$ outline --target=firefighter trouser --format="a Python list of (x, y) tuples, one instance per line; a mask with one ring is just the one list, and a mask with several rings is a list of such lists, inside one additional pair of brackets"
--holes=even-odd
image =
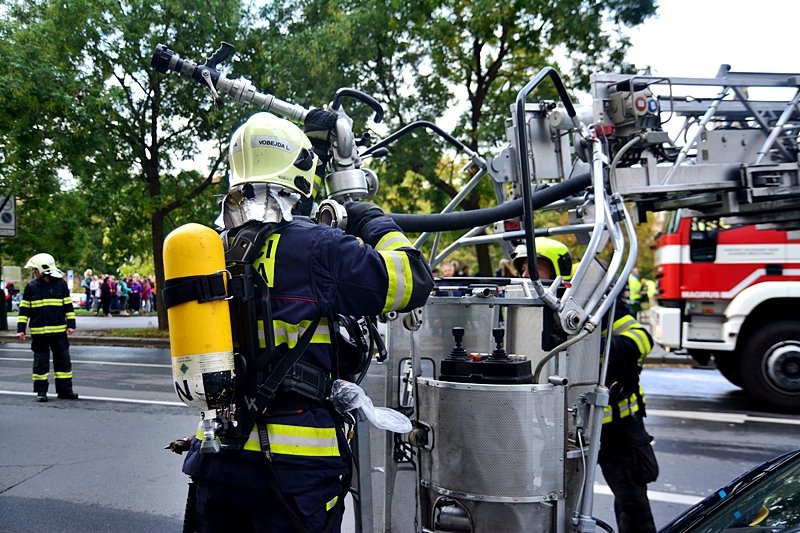
[(34, 353), (33, 368), (33, 388), (36, 393), (48, 391), (49, 366), (50, 352), (53, 352), (53, 364), (55, 376), (55, 387), (58, 394), (73, 392), (72, 381), (73, 375), (71, 365), (68, 339), (66, 333), (57, 335), (32, 335), (32, 343), (31, 348)]
[(658, 477), (658, 466), (650, 443), (636, 446), (621, 445), (617, 446), (602, 445), (598, 460), (604, 477), (614, 496), (614, 508), (619, 533), (655, 533), (656, 530), (647, 494), (647, 484)]

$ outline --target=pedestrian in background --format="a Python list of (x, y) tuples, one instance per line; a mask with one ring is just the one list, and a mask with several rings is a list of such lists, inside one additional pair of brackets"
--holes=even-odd
[(17, 334), (20, 340), (24, 342), (26, 338), (25, 328), (30, 327), (31, 339), (31, 348), (34, 354), (33, 369), (33, 388), (39, 402), (48, 402), (50, 354), (52, 350), (57, 397), (61, 399), (77, 399), (78, 395), (73, 392), (72, 380), (73, 376), (70, 358), (68, 336), (72, 334), (76, 327), (75, 314), (69, 289), (51, 254), (41, 253), (33, 256), (24, 267), (31, 268), (34, 278), (25, 287), (21, 303), (17, 325)]
[(5, 290), (5, 300), (6, 304), (7, 312), (11, 312), (13, 308), (13, 300), (16, 289), (12, 281), (8, 281), (5, 285), (4, 292)]
[(112, 294), (114, 294), (113, 288), (112, 281), (110, 276), (105, 276), (102, 281), (100, 286), (101, 294), (100, 298), (103, 315), (106, 317), (111, 317), (110, 311), (110, 307), (112, 298)]
[(511, 265), (511, 261), (506, 258), (500, 259), (498, 267), (495, 271), (495, 277), (517, 277), (515, 272)]
[(120, 313), (121, 316), (128, 316), (129, 314), (127, 310), (128, 308), (128, 299), (130, 291), (125, 278), (121, 277), (118, 282), (117, 287), (117, 294), (119, 299)]
[(91, 285), (92, 294), (93, 294), (91, 311), (95, 316), (98, 315), (100, 307), (102, 292), (102, 281), (101, 277), (97, 275), (93, 275)]
[(133, 274), (132, 279), (130, 286), (129, 304), (132, 311), (134, 315), (138, 315), (141, 307), (141, 299), (142, 289), (141, 280), (139, 274)]
[(81, 282), (81, 286), (85, 292), (85, 303), (84, 307), (88, 312), (92, 307), (93, 293), (91, 285), (92, 280), (93, 276), (93, 272), (91, 269), (87, 269), (84, 273), (84, 276)]
[(151, 287), (149, 279), (146, 275), (142, 282), (142, 311), (145, 313), (149, 313), (151, 310)]

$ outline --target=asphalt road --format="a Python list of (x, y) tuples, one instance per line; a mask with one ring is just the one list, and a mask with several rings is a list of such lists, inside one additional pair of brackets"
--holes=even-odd
[[(31, 359), (29, 344), (5, 343), (0, 348), (0, 531), (49, 533), (138, 531), (145, 532), (180, 531), (187, 479), (180, 472), (181, 458), (162, 449), (170, 440), (193, 433), (198, 414), (178, 402), (172, 386), (169, 349), (153, 349), (73, 345), (75, 389), (82, 397), (75, 402), (54, 399), (45, 404), (35, 403), (30, 381)], [(655, 448), (661, 467), (661, 478), (650, 486), (656, 524), (661, 526), (706, 495), (758, 463), (797, 447), (800, 416), (754, 411), (744, 395), (714, 371), (678, 366), (650, 366), (643, 372), (643, 382), (649, 396), (647, 427), (656, 439)], [(613, 525), (612, 499), (599, 471), (595, 491), (595, 516)], [(80, 316), (78, 326), (86, 330), (131, 319), (138, 324), (155, 317), (101, 318)], [(414, 511), (401, 505), (396, 510), (408, 520)], [(375, 364), (368, 379), (378, 379), (383, 369)], [(343, 531), (353, 531), (351, 517)], [(409, 529), (395, 528), (402, 533)]]

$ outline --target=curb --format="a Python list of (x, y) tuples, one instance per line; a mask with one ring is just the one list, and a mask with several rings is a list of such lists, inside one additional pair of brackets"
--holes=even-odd
[[(128, 337), (95, 336), (83, 335), (74, 335), (69, 337), (69, 343), (73, 346), (79, 345), (98, 346), (140, 347), (151, 348), (160, 348), (167, 349), (171, 346), (168, 339)], [(0, 343), (21, 343), (17, 336), (0, 335)], [(24, 343), (30, 343), (29, 336)]]

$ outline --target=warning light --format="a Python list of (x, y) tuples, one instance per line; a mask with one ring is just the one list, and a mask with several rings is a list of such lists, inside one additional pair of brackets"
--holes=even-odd
[(641, 96), (636, 96), (634, 100), (634, 105), (637, 111), (637, 112), (641, 113), (645, 111), (647, 108), (647, 99), (643, 96), (639, 95)]
[(613, 124), (607, 123), (603, 123), (595, 126), (594, 131), (596, 135), (601, 137), (608, 136), (612, 135), (614, 131), (614, 127)]

